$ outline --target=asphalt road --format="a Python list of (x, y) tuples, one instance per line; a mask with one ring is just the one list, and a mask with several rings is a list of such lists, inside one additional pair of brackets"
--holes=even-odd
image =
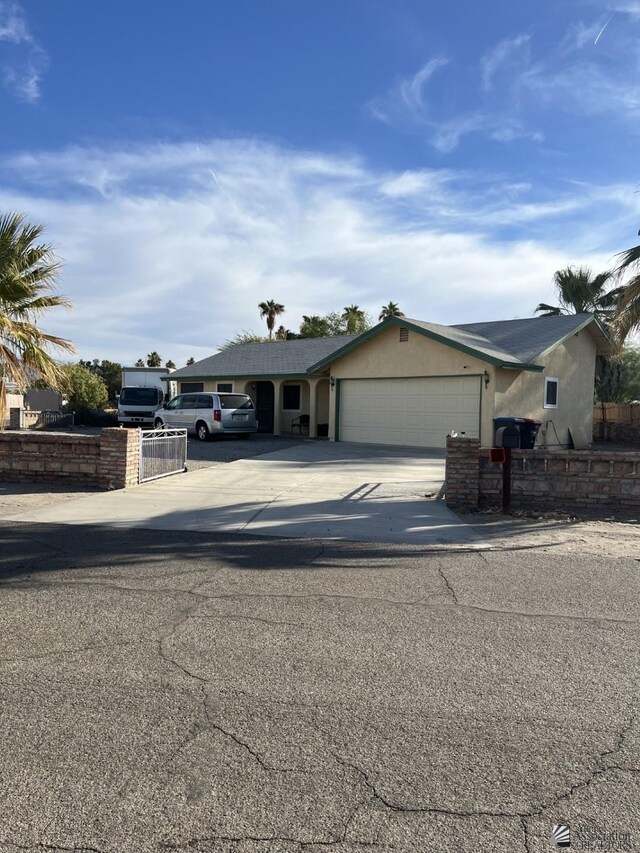
[[(637, 721), (640, 601), (637, 560), (554, 554), (528, 549), (484, 553), (334, 542), (328, 543), (172, 532), (4, 523), (0, 535), (0, 851), (40, 850), (127, 853), (171, 851), (411, 851), (488, 853), (550, 851), (553, 824), (568, 823), (576, 849), (640, 849), (640, 727)], [(614, 837), (628, 846), (579, 847), (580, 839)]]

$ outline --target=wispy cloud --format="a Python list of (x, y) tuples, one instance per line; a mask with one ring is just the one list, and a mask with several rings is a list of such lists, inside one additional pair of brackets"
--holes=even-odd
[(76, 312), (48, 317), (47, 330), (75, 340), (82, 357), (132, 361), (154, 349), (180, 364), (190, 356), (205, 357), (239, 328), (261, 328), (256, 304), (271, 296), (286, 305), (285, 325), (296, 330), (303, 314), (323, 313), (353, 301), (377, 316), (381, 305), (394, 298), (408, 315), (445, 323), (530, 315), (536, 303), (552, 299), (552, 272), (569, 263), (588, 263), (594, 268), (605, 268), (629, 222), (640, 216), (640, 200), (631, 187), (576, 186), (544, 191), (502, 175), (445, 170), (380, 172), (361, 161), (239, 139), (203, 141), (173, 145), (125, 145), (119, 148), (84, 148), (28, 153), (0, 162), (0, 209), (26, 210), (30, 219), (48, 224), (47, 235), (65, 261), (61, 290), (73, 299)]
[[(506, 114), (495, 104), (484, 104), (478, 109), (451, 114), (445, 106), (435, 107), (435, 99), (428, 97), (429, 84), (438, 71), (448, 65), (450, 60), (443, 57), (435, 57), (430, 60), (414, 74), (402, 79), (386, 94), (370, 101), (366, 106), (371, 116), (391, 127), (407, 132), (423, 135), (432, 146), (443, 153), (449, 153), (457, 147), (463, 137), (475, 133), (483, 135), (498, 142), (505, 143), (524, 138), (539, 141), (543, 137), (538, 131), (527, 129), (517, 117)], [(497, 56), (487, 60), (485, 76), (488, 82), (506, 56), (501, 58)]]
[(4, 42), (4, 50), (0, 44), (2, 59), (2, 75), (5, 88), (18, 99), (33, 103), (39, 99), (41, 93), (40, 86), (41, 80), (49, 65), (48, 56), (31, 33), (22, 7), (12, 0), (0, 0), (0, 42)]
[[(400, 131), (422, 135), (433, 147), (444, 153), (452, 152), (467, 135), (478, 134), (503, 144), (523, 139), (538, 142), (545, 139), (544, 114), (555, 112), (569, 112), (585, 118), (606, 115), (637, 133), (640, 126), (640, 62), (637, 46), (640, 0), (613, 0), (591, 21), (575, 21), (554, 45), (543, 44), (530, 33), (519, 33), (499, 41), (480, 56), (469, 81), (466, 64), (455, 58), (434, 57), (414, 74), (399, 81), (386, 93), (371, 100), (366, 106), (373, 117)], [(466, 107), (452, 111), (452, 103), (464, 103)]]
[(528, 35), (521, 34), (512, 38), (508, 38), (501, 41), (486, 53), (482, 58), (480, 62), (482, 77), (482, 87), (485, 92), (492, 91), (495, 74), (515, 64), (520, 65), (524, 59), (522, 55), (524, 50), (528, 53), (530, 39)]

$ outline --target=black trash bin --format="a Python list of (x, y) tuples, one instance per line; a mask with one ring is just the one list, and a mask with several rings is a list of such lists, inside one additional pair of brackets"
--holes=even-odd
[(521, 438), (520, 429), (523, 422), (523, 418), (509, 417), (500, 417), (494, 419), (494, 446), (501, 446), (513, 448), (521, 448)]
[(542, 424), (542, 421), (525, 417), (520, 425), (520, 449), (532, 449), (534, 448), (537, 435)]

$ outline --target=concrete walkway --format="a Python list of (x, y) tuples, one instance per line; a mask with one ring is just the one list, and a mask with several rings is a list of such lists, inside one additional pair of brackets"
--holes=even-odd
[(436, 497), (444, 480), (444, 452), (365, 445), (306, 442), (284, 450), (159, 480), (125, 491), (94, 494), (55, 506), (17, 513), (7, 518), (16, 521), (102, 525), (208, 532), (241, 532), (262, 535), (414, 544), (475, 542), (478, 536)]

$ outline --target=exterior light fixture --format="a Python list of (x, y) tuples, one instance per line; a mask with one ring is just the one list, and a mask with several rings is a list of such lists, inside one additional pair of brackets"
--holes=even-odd
[(485, 369), (483, 374), (485, 389), (489, 387), (488, 386), (490, 381), (490, 376), (487, 370)]
[(335, 386), (335, 378), (331, 376), (329, 382), (330, 380), (330, 387), (333, 389)]

